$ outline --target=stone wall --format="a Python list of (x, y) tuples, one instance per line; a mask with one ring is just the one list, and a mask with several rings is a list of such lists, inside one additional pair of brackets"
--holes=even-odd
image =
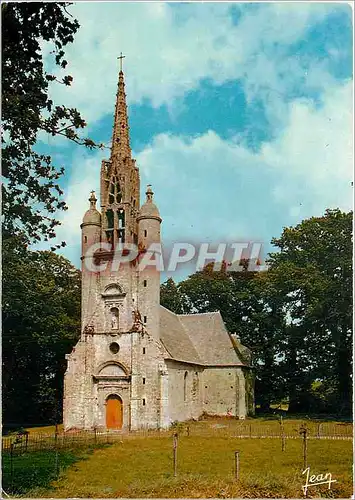
[(214, 415), (230, 415), (234, 416), (245, 417), (245, 400), (244, 377), (241, 368), (231, 367), (211, 367), (205, 369), (203, 373), (203, 412)]
[(88, 418), (90, 421), (90, 413), (86, 412), (89, 406), (91, 410), (92, 405), (88, 403), (92, 398), (92, 376), (90, 376), (90, 365), (92, 364), (93, 352), (91, 342), (80, 340), (74, 348), (71, 354), (67, 356), (68, 364), (64, 379), (63, 421), (65, 430), (72, 429), (80, 429), (87, 428), (88, 424)]
[(161, 376), (160, 371), (164, 370), (164, 359), (158, 342), (151, 335), (145, 334), (137, 334), (137, 341), (135, 347), (136, 367), (134, 371), (132, 369), (132, 375), (135, 374), (135, 389), (133, 386), (133, 378), (132, 381), (132, 394), (135, 399), (136, 414), (132, 416), (131, 429), (148, 428), (154, 428), (156, 429), (160, 427), (160, 419), (161, 407), (160, 396)]
[(184, 363), (180, 363), (172, 360), (166, 360), (168, 376), (169, 409), (168, 413), (170, 422), (187, 420), (193, 418), (198, 418), (202, 413), (201, 395), (202, 387), (201, 377), (202, 373), (201, 367)]

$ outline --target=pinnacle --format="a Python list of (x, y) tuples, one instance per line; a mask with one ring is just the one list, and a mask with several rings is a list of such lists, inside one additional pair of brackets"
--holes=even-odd
[(127, 110), (126, 99), (126, 95), (124, 91), (124, 75), (122, 70), (120, 70), (119, 75), (118, 88), (117, 88), (115, 112), (113, 132), (111, 154), (111, 160), (118, 158), (126, 158), (131, 156), (131, 152), (129, 138), (129, 131)]

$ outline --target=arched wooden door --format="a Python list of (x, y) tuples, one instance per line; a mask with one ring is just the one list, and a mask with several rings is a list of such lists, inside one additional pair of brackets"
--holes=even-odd
[(106, 400), (106, 428), (118, 429), (122, 428), (123, 420), (123, 405), (122, 401), (120, 397), (116, 395), (110, 395)]

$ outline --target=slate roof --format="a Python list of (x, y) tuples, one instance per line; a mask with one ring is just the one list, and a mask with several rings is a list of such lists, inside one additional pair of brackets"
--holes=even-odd
[(194, 346), (180, 321), (180, 317), (162, 306), (160, 306), (160, 339), (169, 355), (171, 359), (193, 363), (203, 364)]
[(177, 315), (162, 306), (160, 312), (160, 339), (169, 355), (169, 359), (208, 366), (233, 365), (244, 365), (236, 350), (228, 333), (222, 318), (219, 312), (183, 315)]

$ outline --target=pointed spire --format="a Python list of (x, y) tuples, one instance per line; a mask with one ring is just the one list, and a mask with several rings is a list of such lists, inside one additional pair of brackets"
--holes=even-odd
[(122, 68), (119, 73), (118, 90), (117, 88), (116, 101), (114, 123), (111, 153), (111, 160), (118, 158), (131, 158), (131, 151), (129, 141), (129, 132), (128, 119), (125, 90), (124, 77)]

